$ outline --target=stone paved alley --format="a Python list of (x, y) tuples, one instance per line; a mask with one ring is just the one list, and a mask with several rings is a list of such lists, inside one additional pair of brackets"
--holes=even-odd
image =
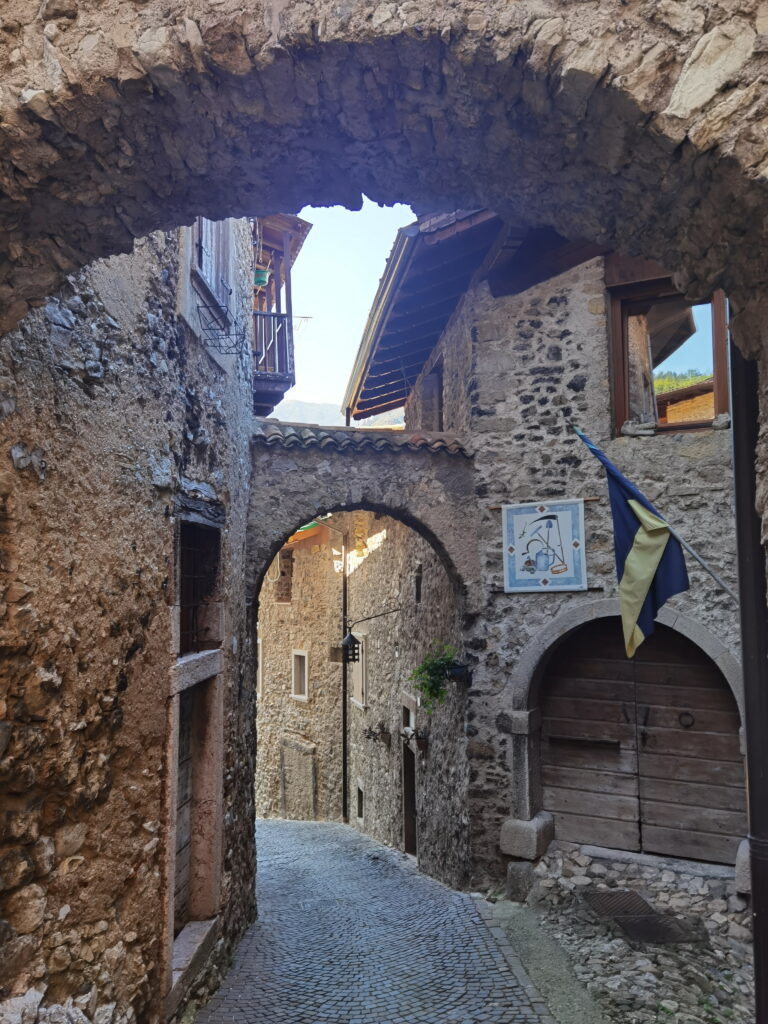
[(197, 1024), (281, 1024), (514, 1024), (552, 1024), (552, 1019), (499, 931), (487, 927), (471, 895), (454, 891), (419, 873), (412, 860), (342, 825), (291, 821), (260, 821), (257, 834), (259, 919), (239, 945), (232, 969), (220, 989), (197, 1017)]

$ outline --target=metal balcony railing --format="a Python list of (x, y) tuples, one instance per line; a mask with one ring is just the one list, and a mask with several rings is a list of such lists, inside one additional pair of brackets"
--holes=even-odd
[(254, 375), (279, 375), (292, 378), (294, 373), (293, 333), (291, 318), (285, 313), (254, 312), (254, 362), (253, 367)]

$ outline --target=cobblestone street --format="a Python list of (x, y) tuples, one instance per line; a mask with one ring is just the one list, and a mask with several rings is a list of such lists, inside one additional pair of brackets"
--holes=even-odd
[(226, 981), (196, 1019), (199, 1024), (407, 1024), (551, 1024), (552, 1020), (499, 929), (490, 929), (478, 912), (476, 900), (419, 874), (412, 860), (341, 825), (309, 822), (260, 821), (257, 829), (259, 919), (243, 938)]

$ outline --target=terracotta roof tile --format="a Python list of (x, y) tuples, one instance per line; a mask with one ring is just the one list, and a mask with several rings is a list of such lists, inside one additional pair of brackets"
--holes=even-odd
[(333, 449), (341, 452), (364, 451), (404, 451), (425, 450), (469, 457), (469, 453), (461, 441), (454, 436), (439, 432), (418, 432), (401, 429), (374, 429), (285, 423), (272, 419), (253, 418), (252, 442), (265, 446)]

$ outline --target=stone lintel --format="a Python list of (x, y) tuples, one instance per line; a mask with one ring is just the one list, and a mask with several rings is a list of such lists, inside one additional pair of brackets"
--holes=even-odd
[(174, 695), (217, 675), (223, 670), (223, 655), (221, 649), (190, 654), (179, 658), (171, 668), (171, 694)]
[(530, 820), (526, 820), (511, 818), (507, 819), (502, 823), (500, 835), (500, 848), (503, 853), (521, 860), (535, 860), (543, 855), (554, 836), (554, 820), (552, 814), (546, 811), (541, 811)]

